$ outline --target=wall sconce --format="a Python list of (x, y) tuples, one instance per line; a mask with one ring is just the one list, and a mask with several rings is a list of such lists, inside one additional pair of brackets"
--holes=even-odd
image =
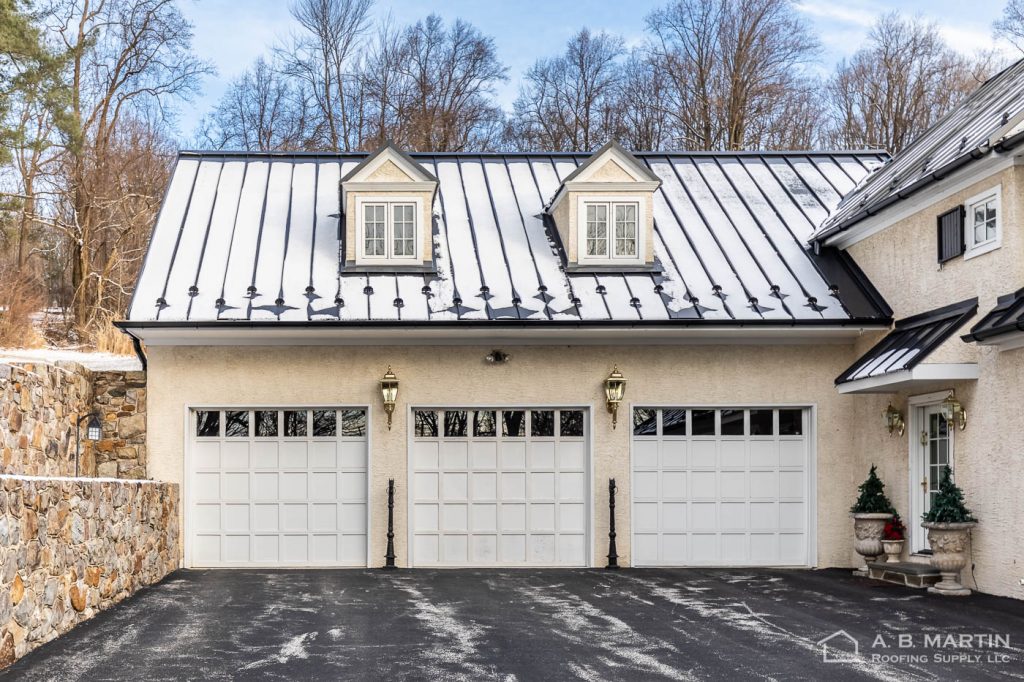
[(895, 433), (902, 437), (905, 432), (905, 422), (902, 414), (890, 403), (886, 409), (882, 413), (883, 418), (889, 434), (891, 436)]
[(397, 395), (398, 393), (399, 382), (396, 376), (392, 371), (390, 365), (384, 376), (380, 381), (380, 388), (385, 412), (387, 416), (387, 425), (389, 430), (391, 430), (393, 413), (395, 409)]
[(81, 440), (81, 428), (84, 421), (88, 420), (86, 428), (86, 440), (91, 441), (99, 441), (102, 437), (102, 425), (99, 416), (97, 412), (92, 412), (78, 418), (76, 425), (76, 443), (73, 455), (75, 459), (75, 475), (77, 478), (80, 474)]
[(942, 414), (948, 423), (955, 425), (961, 431), (965, 429), (967, 421), (967, 414), (955, 395), (955, 391), (951, 390), (949, 394), (943, 401), (940, 406)]
[(616, 366), (608, 377), (605, 382), (606, 403), (608, 410), (612, 415), (613, 430), (617, 424), (617, 413), (618, 407), (624, 396), (625, 386), (627, 381), (619, 371)]
[(511, 358), (511, 355), (499, 349), (495, 349), (485, 356), (484, 360), (490, 364), (504, 364), (509, 362)]

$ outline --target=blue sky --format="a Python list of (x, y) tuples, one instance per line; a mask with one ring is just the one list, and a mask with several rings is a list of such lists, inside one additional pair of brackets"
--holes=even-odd
[[(510, 79), (498, 92), (499, 101), (507, 107), (516, 97), (518, 76), (538, 58), (559, 52), (568, 38), (582, 26), (619, 33), (630, 45), (644, 40), (644, 16), (668, 0), (575, 0), (571, 2), (560, 0), (440, 0), (430, 3), (407, 0), (377, 0), (374, 12), (380, 19), (390, 14), (401, 24), (434, 12), (449, 20), (461, 17), (494, 37), (500, 59), (508, 66)], [(288, 0), (178, 0), (179, 5), (195, 27), (194, 47), (197, 55), (213, 62), (219, 73), (205, 81), (202, 96), (180, 113), (179, 127), (183, 138), (190, 138), (201, 117), (215, 104), (229, 82), (261, 54), (266, 54), (295, 27), (288, 13)], [(938, 23), (946, 39), (957, 49), (969, 53), (992, 45), (991, 23), (999, 16), (1006, 0), (910, 0), (886, 2), (882, 0), (798, 0), (797, 8), (808, 20), (823, 46), (822, 69), (855, 52), (872, 22), (880, 13), (894, 9), (909, 15), (919, 14)]]

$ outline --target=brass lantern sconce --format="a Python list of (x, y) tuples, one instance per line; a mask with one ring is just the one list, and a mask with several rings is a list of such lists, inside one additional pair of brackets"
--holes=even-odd
[(901, 437), (905, 434), (905, 423), (903, 415), (890, 403), (886, 409), (881, 412), (887, 429), (890, 436), (896, 434)]
[(398, 379), (389, 365), (386, 373), (380, 381), (380, 389), (383, 401), (384, 409), (387, 416), (387, 425), (389, 430), (391, 430), (392, 424), (392, 419), (395, 408), (399, 385)]
[(607, 409), (611, 413), (613, 429), (615, 429), (617, 424), (617, 410), (624, 396), (625, 388), (627, 381), (616, 366), (608, 377), (605, 382), (605, 389)]
[(948, 396), (942, 402), (940, 406), (942, 415), (948, 423), (955, 425), (961, 431), (965, 429), (967, 421), (967, 413), (955, 396), (955, 391), (951, 390)]

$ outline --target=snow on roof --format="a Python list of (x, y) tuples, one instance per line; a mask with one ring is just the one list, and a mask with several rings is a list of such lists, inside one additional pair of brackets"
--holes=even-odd
[(1008, 151), (1024, 141), (1024, 133), (1021, 126), (1024, 121), (1024, 60), (1021, 60), (987, 81), (949, 113), (883, 166), (863, 179), (856, 189), (846, 195), (838, 207), (813, 237), (818, 241), (842, 231), (926, 186), (942, 179), (963, 165), (991, 154)]
[(567, 272), (547, 206), (563, 182), (590, 154), (409, 154), (440, 182), (433, 209), (434, 272), (347, 272), (341, 261), (339, 183), (367, 154), (181, 152), (174, 170), (125, 326), (261, 321), (346, 323), (458, 321), (747, 323), (755, 320), (791, 324), (887, 320), (889, 312), (848, 256), (827, 248), (817, 255), (806, 245), (819, 224), (849, 191), (883, 160), (877, 152), (761, 153), (642, 153), (634, 155), (662, 182), (654, 197), (655, 267), (651, 272)]

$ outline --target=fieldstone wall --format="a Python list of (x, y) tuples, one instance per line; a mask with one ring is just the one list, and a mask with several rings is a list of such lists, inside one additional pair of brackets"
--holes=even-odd
[(92, 399), (92, 376), (90, 371), (74, 363), (44, 364), (0, 364), (0, 473), (11, 474), (57, 476), (74, 475), (75, 466), (73, 456), (76, 417), (87, 411)]
[[(146, 374), (138, 371), (92, 371), (76, 363), (62, 362), (55, 364), (0, 364), (0, 474), (46, 476), (94, 476), (128, 479), (146, 478)], [(102, 438), (94, 443), (86, 440), (86, 423), (81, 426), (82, 445), (78, 472), (76, 474), (74, 457), (77, 419), (95, 410), (99, 414), (103, 427)]]
[(178, 567), (178, 485), (146, 481), (0, 476), (0, 669), (144, 587), (157, 582)]

